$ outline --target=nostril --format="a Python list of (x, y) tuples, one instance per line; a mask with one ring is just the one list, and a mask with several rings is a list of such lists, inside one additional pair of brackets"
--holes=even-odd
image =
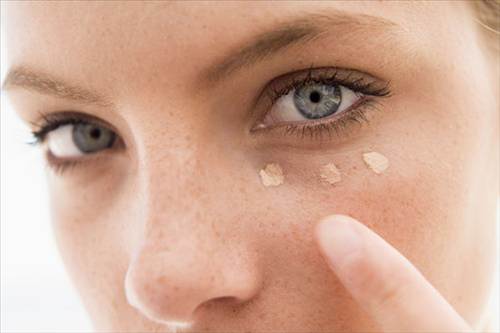
[(230, 296), (224, 296), (222, 297), (218, 297), (210, 299), (202, 303), (195, 309), (194, 313), (201, 311), (203, 308), (203, 311), (212, 310), (218, 307), (222, 307), (235, 306), (244, 301), (236, 297)]
[(210, 301), (217, 302), (236, 302), (239, 300), (235, 297), (229, 296), (225, 296), (221, 297), (214, 298)]

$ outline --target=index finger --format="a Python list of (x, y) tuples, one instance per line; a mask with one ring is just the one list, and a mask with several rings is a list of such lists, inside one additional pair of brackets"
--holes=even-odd
[(441, 332), (471, 332), (471, 329), (455, 310), (407, 259), (379, 236), (361, 223), (349, 217), (341, 215), (335, 215), (325, 219), (316, 226), (316, 236), (322, 252), (326, 258), (329, 265), (344, 285), (356, 300), (381, 326), (384, 331)]

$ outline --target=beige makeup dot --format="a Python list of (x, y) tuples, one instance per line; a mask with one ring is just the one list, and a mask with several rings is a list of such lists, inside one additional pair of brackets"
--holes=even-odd
[(259, 174), (262, 182), (264, 186), (268, 187), (271, 186), (277, 186), (283, 184), (284, 180), (284, 177), (282, 169), (279, 164), (275, 163), (270, 163), (265, 166), (265, 168), (260, 170)]
[(363, 156), (364, 161), (371, 170), (378, 174), (382, 173), (384, 171), (388, 168), (389, 164), (389, 160), (383, 155), (377, 152), (367, 152), (369, 153), (364, 153)]
[(320, 171), (320, 175), (321, 179), (329, 183), (330, 184), (334, 184), (340, 181), (341, 179), (341, 174), (340, 172), (334, 163), (329, 163), (321, 167)]

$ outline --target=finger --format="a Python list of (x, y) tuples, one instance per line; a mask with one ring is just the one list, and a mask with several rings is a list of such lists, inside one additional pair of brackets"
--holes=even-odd
[(364, 225), (349, 217), (341, 215), (334, 215), (323, 220), (316, 226), (315, 235), (321, 250), (329, 265), (343, 284), (356, 300), (380, 325), (383, 330), (387, 332), (395, 331), (428, 332), (472, 332), (466, 323), (437, 291), (405, 257), (376, 234)]

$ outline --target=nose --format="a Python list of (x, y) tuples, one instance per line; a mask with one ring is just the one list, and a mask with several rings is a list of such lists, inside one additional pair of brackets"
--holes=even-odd
[(184, 240), (173, 247), (159, 247), (153, 243), (145, 244), (129, 267), (125, 280), (125, 291), (129, 303), (150, 319), (159, 323), (166, 324), (176, 322), (191, 322), (195, 311), (207, 303), (224, 300), (228, 304), (234, 304), (247, 301), (254, 297), (259, 288), (259, 281), (255, 264), (250, 257), (241, 254), (241, 250), (228, 248), (216, 250), (209, 250), (201, 248), (194, 242)]
[[(147, 318), (162, 324), (193, 322), (196, 313), (221, 310), (227, 307), (250, 300), (260, 291), (262, 279), (257, 252), (252, 241), (251, 224), (240, 221), (241, 215), (221, 202), (241, 202), (240, 193), (229, 190), (230, 182), (221, 184), (215, 174), (218, 169), (205, 167), (221, 162), (186, 142), (170, 143), (173, 148), (152, 153), (144, 148), (144, 165), (138, 188), (141, 193), (134, 192), (135, 202), (144, 227), (130, 251), (131, 258), (125, 278), (125, 292), (128, 302)], [(213, 171), (211, 175), (206, 174), (208, 168)], [(219, 306), (209, 307), (216, 302)]]
[(190, 322), (195, 311), (204, 304), (224, 299), (229, 302), (239, 303), (251, 299), (256, 293), (258, 289), (258, 284), (252, 273), (255, 269), (247, 267), (248, 263), (233, 261), (238, 259), (234, 258), (217, 262), (207, 254), (180, 248), (175, 251), (167, 251), (157, 252), (153, 248), (149, 250), (145, 248), (134, 261), (128, 270), (125, 281), (125, 289), (128, 302), (151, 320), (161, 323), (182, 322)]
[(224, 226), (234, 226), (237, 221), (233, 221), (223, 212), (215, 212), (208, 207), (199, 207), (191, 201), (191, 207), (180, 201), (184, 196), (169, 197), (166, 201), (164, 188), (150, 188), (149, 195), (155, 203), (147, 206), (151, 208), (141, 242), (131, 253), (132, 257), (125, 278), (125, 292), (128, 302), (150, 320), (163, 324), (191, 322), (196, 311), (201, 310), (204, 305), (216, 302), (230, 306), (252, 299), (260, 289), (261, 280), (257, 257), (251, 243), (245, 244), (245, 234), (235, 233), (238, 228)]

